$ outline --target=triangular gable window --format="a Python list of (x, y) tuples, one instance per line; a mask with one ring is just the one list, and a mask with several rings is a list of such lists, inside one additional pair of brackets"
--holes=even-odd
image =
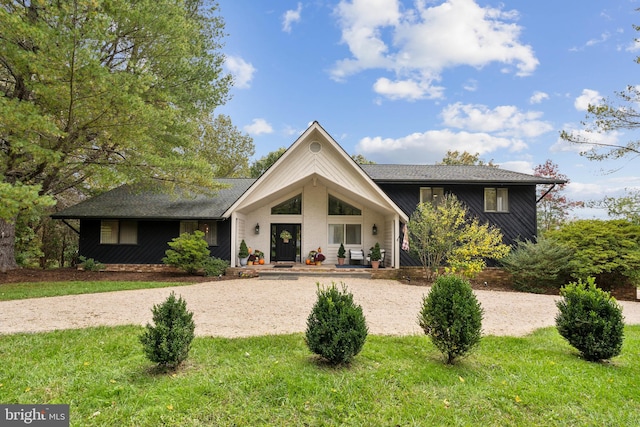
[(328, 215), (351, 215), (358, 216), (362, 215), (362, 211), (359, 209), (335, 197), (330, 195), (329, 200)]
[(271, 214), (276, 215), (301, 215), (301, 206), (302, 196), (303, 195), (299, 194), (294, 197), (272, 207), (271, 210)]

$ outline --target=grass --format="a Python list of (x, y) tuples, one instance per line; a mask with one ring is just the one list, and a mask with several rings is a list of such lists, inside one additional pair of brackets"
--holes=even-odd
[(440, 354), (425, 336), (397, 337), (370, 336), (362, 351), (350, 366), (335, 369), (325, 365), (309, 353), (302, 334), (235, 339), (195, 338), (189, 358), (176, 372), (160, 372), (144, 357), (138, 339), (144, 328), (128, 326), (111, 328), (104, 327), (36, 334), (0, 335), (0, 403), (67, 403), (71, 405), (71, 426), (150, 426), (169, 425), (192, 426), (298, 425), (321, 426), (430, 426), (597, 426), (640, 425), (640, 395), (636, 392), (640, 379), (640, 326), (628, 326), (622, 354), (608, 363), (592, 363), (582, 360), (552, 327), (523, 338), (485, 337), (477, 349), (453, 367), (445, 365)]
[(63, 282), (44, 282), (22, 283), (12, 283), (0, 285), (0, 301), (16, 300), (23, 299), (45, 297), (107, 292), (127, 290), (157, 288), (191, 285), (195, 283), (187, 282), (159, 282), (115, 281), (65, 281)]

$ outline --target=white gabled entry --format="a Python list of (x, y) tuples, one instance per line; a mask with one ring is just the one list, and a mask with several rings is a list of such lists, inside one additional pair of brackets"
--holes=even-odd
[[(386, 267), (398, 268), (401, 242), (399, 235), (400, 223), (409, 219), (318, 123), (314, 122), (289, 148), (228, 210), (224, 216), (232, 219), (231, 244), (231, 266), (238, 266), (237, 255), (240, 243), (244, 239), (249, 247), (264, 252), (267, 264), (277, 255), (271, 251), (277, 238), (271, 231), (279, 224), (292, 225), (299, 224), (300, 232), (296, 262), (304, 262), (309, 251), (321, 248), (329, 264), (336, 263), (339, 243), (335, 241), (342, 226), (346, 249), (364, 249), (366, 253), (377, 241), (386, 251)], [(299, 211), (274, 212), (273, 208), (299, 196), (301, 197), (301, 207)], [(329, 198), (333, 201), (333, 212), (329, 212)], [(335, 209), (336, 199), (340, 207), (351, 206), (346, 209)], [(378, 234), (372, 234), (374, 223)], [(259, 235), (254, 231), (259, 224)]]

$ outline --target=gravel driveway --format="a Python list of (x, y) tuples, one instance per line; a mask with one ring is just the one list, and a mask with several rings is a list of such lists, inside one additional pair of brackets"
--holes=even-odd
[[(239, 337), (304, 332), (307, 318), (316, 299), (316, 281), (329, 285), (333, 281), (329, 278), (301, 277), (296, 280), (254, 279), (211, 282), (187, 286), (56, 297), (0, 302), (0, 334), (35, 332), (103, 325), (145, 324), (151, 321), (151, 309), (153, 305), (163, 302), (172, 290), (186, 299), (188, 310), (193, 311), (197, 335), (204, 336)], [(337, 283), (345, 281), (357, 304), (362, 306), (371, 334), (384, 335), (406, 335), (423, 333), (416, 321), (423, 296), (429, 292), (429, 287), (407, 285), (391, 280), (371, 280), (350, 278), (333, 280)], [(522, 293), (476, 290), (476, 294), (484, 310), (483, 328), (485, 335), (523, 336), (538, 328), (554, 325), (554, 319), (557, 311), (555, 303), (560, 297)], [(620, 301), (627, 324), (640, 324), (640, 302)]]

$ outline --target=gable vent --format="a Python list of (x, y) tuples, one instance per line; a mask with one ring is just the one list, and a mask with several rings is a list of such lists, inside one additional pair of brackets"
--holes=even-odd
[(322, 147), (321, 143), (317, 141), (312, 141), (309, 146), (310, 151), (313, 153), (317, 153), (321, 151)]

